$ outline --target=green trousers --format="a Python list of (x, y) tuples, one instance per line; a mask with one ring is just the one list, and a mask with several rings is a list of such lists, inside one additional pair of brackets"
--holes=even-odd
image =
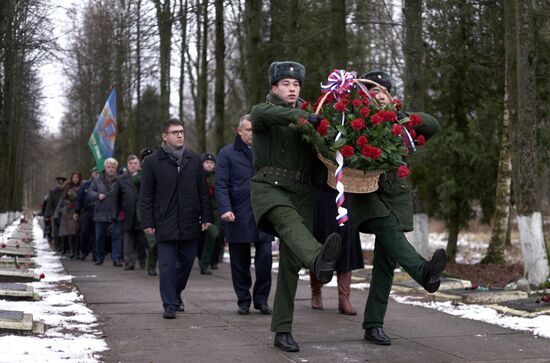
[(302, 266), (313, 269), (316, 258), (321, 250), (322, 246), (313, 236), (311, 232), (312, 220), (312, 205), (302, 213), (291, 207), (285, 206), (274, 207), (266, 215), (280, 237), (279, 258), (279, 266), (277, 278), (277, 285), (274, 300), (271, 329), (274, 332), (292, 332), (292, 326), (295, 296), (299, 277), (299, 272)]
[(210, 265), (212, 260), (212, 256), (219, 233), (219, 228), (213, 223), (206, 232), (204, 236), (204, 241), (201, 255), (199, 265), (201, 269), (205, 269)]
[(375, 234), (375, 244), (372, 277), (367, 302), (365, 307), (363, 325), (364, 329), (383, 326), (384, 319), (386, 312), (396, 266), (398, 264), (417, 282), (422, 284), (424, 267), (426, 261), (414, 248), (407, 240), (398, 221), (392, 214), (386, 217), (368, 220), (362, 224), (362, 231), (366, 229), (371, 233)]
[(147, 258), (147, 268), (150, 270), (155, 270), (157, 264), (158, 258), (156, 240), (154, 235), (145, 234), (146, 239), (147, 243), (147, 251), (148, 249)]

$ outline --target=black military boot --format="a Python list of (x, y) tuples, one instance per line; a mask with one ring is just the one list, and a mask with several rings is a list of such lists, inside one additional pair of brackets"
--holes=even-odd
[(277, 332), (275, 336), (274, 342), (274, 346), (284, 351), (291, 352), (297, 352), (299, 351), (299, 347), (297, 343), (293, 338), (291, 333), (289, 333)]
[(317, 278), (321, 283), (325, 284), (331, 281), (335, 269), (336, 261), (340, 255), (341, 251), (341, 236), (337, 233), (331, 233), (327, 238), (319, 254), (316, 259), (314, 268), (314, 272)]
[(385, 333), (382, 327), (372, 327), (374, 328), (369, 328), (365, 329), (364, 339), (379, 345), (389, 345), (391, 344), (391, 340)]
[(441, 281), (440, 275), (444, 271), (446, 264), (446, 253), (444, 249), (437, 249), (434, 253), (430, 261), (427, 262), (424, 268), (424, 277), (422, 285), (428, 293), (435, 293), (439, 289)]

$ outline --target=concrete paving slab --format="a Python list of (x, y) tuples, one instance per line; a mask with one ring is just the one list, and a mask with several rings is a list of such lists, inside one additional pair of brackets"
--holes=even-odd
[(44, 324), (40, 322), (34, 322), (32, 314), (27, 314), (22, 311), (16, 311), (0, 310), (0, 333), (8, 333), (6, 334), (15, 333), (32, 333), (43, 334), (45, 329)]
[(490, 306), (498, 311), (516, 316), (529, 317), (534, 317), (545, 314), (550, 316), (550, 303), (538, 301), (537, 297), (529, 297), (529, 298), (510, 301), (499, 302), (501, 303)]

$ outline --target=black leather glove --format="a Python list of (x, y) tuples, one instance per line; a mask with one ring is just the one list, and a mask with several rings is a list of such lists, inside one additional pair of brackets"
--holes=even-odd
[(399, 120), (400, 120), (404, 118), (409, 116), (408, 114), (402, 111), (399, 110), (395, 111), (398, 119)]
[(311, 113), (308, 119), (308, 120), (316, 129), (318, 125), (319, 125), (322, 118), (323, 117), (314, 113)]

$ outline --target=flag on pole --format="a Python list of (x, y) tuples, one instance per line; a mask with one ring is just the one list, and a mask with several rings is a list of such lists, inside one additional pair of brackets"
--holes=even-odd
[(117, 129), (116, 122), (116, 90), (114, 87), (108, 98), (98, 119), (95, 127), (89, 140), (88, 145), (94, 157), (98, 171), (103, 171), (104, 167), (104, 160), (113, 156)]

